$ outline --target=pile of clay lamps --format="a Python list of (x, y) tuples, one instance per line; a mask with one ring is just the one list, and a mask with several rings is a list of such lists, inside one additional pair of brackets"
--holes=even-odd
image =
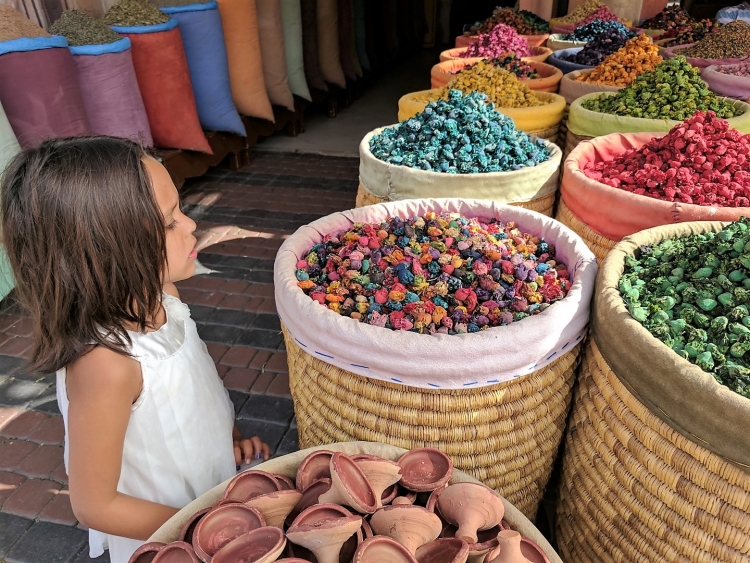
[(284, 476), (251, 469), (239, 474), (228, 483), (222, 499), (213, 506), (195, 513), (185, 524), (177, 541), (167, 544), (155, 542), (144, 544), (131, 556), (130, 563), (306, 563), (549, 563), (548, 559), (535, 543), (512, 530), (504, 520), (504, 501), (494, 490), (477, 483), (465, 482), (448, 485), (454, 469), (451, 459), (438, 449), (422, 448), (406, 452), (395, 462), (368, 454), (348, 455), (322, 450), (313, 452), (298, 466), (295, 482)]

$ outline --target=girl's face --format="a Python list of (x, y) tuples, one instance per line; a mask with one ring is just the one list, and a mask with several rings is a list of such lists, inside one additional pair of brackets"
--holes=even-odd
[(195, 261), (197, 254), (195, 247), (197, 241), (193, 233), (196, 228), (196, 223), (190, 218), (183, 214), (180, 208), (178, 193), (170, 176), (164, 166), (153, 158), (147, 157), (144, 162), (150, 176), (156, 199), (164, 219), (166, 234), (167, 265), (164, 275), (163, 283), (176, 282), (190, 278), (195, 273)]

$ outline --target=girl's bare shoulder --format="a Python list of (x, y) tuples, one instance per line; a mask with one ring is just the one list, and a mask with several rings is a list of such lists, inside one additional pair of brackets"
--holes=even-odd
[(102, 346), (95, 346), (66, 367), (66, 379), (69, 395), (79, 390), (85, 389), (84, 393), (96, 393), (102, 391), (121, 393), (127, 396), (132, 396), (134, 402), (141, 392), (142, 380), (140, 364), (133, 358), (106, 348)]

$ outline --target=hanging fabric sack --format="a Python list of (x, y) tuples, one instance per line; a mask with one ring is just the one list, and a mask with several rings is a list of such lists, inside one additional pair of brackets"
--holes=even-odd
[(213, 154), (200, 125), (186, 57), (177, 21), (173, 18), (166, 23), (154, 25), (129, 27), (111, 26), (114, 31), (130, 39), (132, 46), (132, 56), (137, 79), (148, 118), (154, 143), (157, 147), (190, 150)]
[(138, 84), (133, 64), (130, 39), (123, 38), (112, 43), (69, 47), (78, 77), (85, 110), (92, 134), (127, 138), (147, 146), (154, 146), (148, 119)]
[(303, 44), (303, 34), (301, 4), (299, 0), (281, 0), (281, 8), (288, 82), (292, 93), (309, 101), (312, 101), (305, 75)]
[(341, 65), (339, 53), (338, 8), (337, 0), (317, 0), (317, 19), (319, 64), (325, 81), (341, 88), (346, 88), (346, 79)]
[(258, 19), (258, 26), (265, 83), (271, 103), (285, 108), (291, 111), (295, 111), (293, 95), (289, 87), (285, 51), (285, 41), (281, 11), (280, 0), (261, 0), (256, 3)]
[(207, 3), (168, 7), (160, 7), (161, 11), (169, 15), (177, 21), (181, 33), (199, 118), (202, 127), (207, 130), (232, 132), (242, 136), (247, 136), (244, 125), (232, 99), (226, 49), (221, 19), (217, 2), (213, 0)]
[(309, 88), (325, 91), (328, 90), (319, 64), (318, 53), (317, 12), (317, 4), (316, 0), (301, 0), (302, 28), (304, 67), (305, 78)]
[(360, 64), (365, 71), (370, 71), (371, 68), (366, 48), (366, 15), (365, 0), (355, 0), (354, 3), (355, 29), (355, 38), (357, 54)]
[(49, 138), (88, 135), (90, 130), (72, 56), (68, 48), (67, 40), (62, 36), (23, 38), (0, 42), (0, 102), (22, 148), (34, 147)]
[(351, 0), (338, 0), (338, 26), (339, 54), (342, 68), (347, 79), (352, 81), (356, 81), (357, 75), (350, 51), (350, 34), (352, 33), (351, 24)]

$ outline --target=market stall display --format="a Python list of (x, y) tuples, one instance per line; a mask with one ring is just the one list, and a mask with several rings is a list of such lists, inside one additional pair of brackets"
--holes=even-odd
[(301, 22), (303, 46), (304, 73), (306, 82), (309, 88), (313, 88), (322, 91), (328, 91), (320, 66), (318, 56), (317, 10), (317, 0), (300, 0), (301, 8)]
[[(745, 339), (727, 328), (744, 310), (744, 305), (735, 312), (731, 303), (716, 306), (728, 315), (712, 321), (700, 306), (711, 308), (704, 294), (717, 283), (709, 264), (730, 258), (726, 254), (745, 241), (747, 226), (745, 219), (739, 223), (695, 222), (653, 228), (627, 237), (612, 250), (600, 269), (595, 297), (592, 337), (584, 360), (566, 442), (557, 526), (561, 555), (567, 560), (592, 559), (608, 563), (624, 558), (631, 561), (672, 558), (693, 561), (745, 562), (750, 531), (744, 508), (750, 500), (750, 460), (745, 421), (750, 414), (749, 400), (720, 382), (694, 362), (708, 361), (712, 354), (690, 361), (654, 336), (637, 318), (644, 318), (640, 307), (632, 305), (638, 294), (647, 296), (657, 289), (678, 286), (688, 299), (677, 307), (668, 294), (646, 314), (658, 334), (670, 332), (694, 346), (693, 335), (707, 338), (700, 346), (699, 355), (715, 349), (713, 339)], [(737, 269), (719, 282), (731, 292), (747, 291), (734, 280), (747, 276), (742, 259), (733, 259)], [(697, 319), (710, 321), (704, 328), (686, 327)], [(666, 331), (655, 328), (663, 317), (669, 319)], [(655, 262), (666, 275), (654, 280)], [(742, 343), (732, 357), (740, 359), (745, 349)], [(685, 311), (696, 308), (693, 317)]]
[(312, 100), (305, 75), (304, 62), (302, 16), (300, 0), (281, 0), (281, 10), (288, 83), (291, 93), (309, 101)]
[(750, 99), (750, 66), (747, 61), (742, 63), (726, 65), (712, 65), (704, 69), (701, 73), (701, 78), (707, 83), (710, 90), (719, 95), (737, 99), (745, 100)]
[(288, 83), (283, 26), (281, 8), (281, 0), (264, 0), (256, 3), (258, 18), (258, 28), (264, 78), (269, 98), (272, 104), (284, 107), (290, 111), (294, 112), (294, 99)]
[(338, 12), (338, 4), (336, 0), (317, 0), (317, 32), (319, 65), (325, 81), (341, 88), (346, 88), (346, 79), (340, 62)]
[[(301, 446), (362, 438), (405, 445), (426, 440), (452, 456), (457, 468), (466, 468), (519, 507), (526, 514), (534, 514), (549, 473), (566, 412), (573, 369), (580, 339), (585, 331), (590, 286), (596, 269), (594, 257), (579, 238), (555, 221), (528, 210), (479, 200), (419, 199), (368, 206), (326, 217), (298, 230), (280, 249), (275, 265), (276, 303), (285, 331), (292, 395), (294, 399)], [(359, 224), (379, 223), (390, 217), (413, 218), (452, 212), (464, 216), (515, 222), (523, 232), (529, 232), (555, 247), (558, 258), (571, 269), (568, 295), (542, 312), (506, 326), (455, 335), (444, 334), (426, 335), (405, 331), (393, 331), (340, 316), (303, 293), (295, 272), (312, 247)], [(505, 346), (497, 347), (498, 342), (512, 343), (516, 334), (526, 343), (511, 355)], [(441, 403), (440, 410), (421, 409), (415, 419), (411, 405), (428, 404)], [(508, 421), (525, 422), (517, 430), (498, 431)], [(462, 294), (473, 311), (472, 290)], [(502, 363), (493, 357), (492, 349), (503, 355)], [(404, 265), (389, 269), (394, 276)], [(437, 222), (440, 232), (450, 224)], [(353, 287), (349, 281), (340, 287)]]
[(103, 21), (115, 31), (130, 40), (133, 63), (139, 87), (148, 118), (154, 143), (157, 147), (187, 149), (211, 154), (211, 150), (200, 124), (187, 61), (177, 21), (143, 0), (121, 0), (105, 14)]
[[(529, 47), (530, 55), (528, 56), (520, 57), (530, 62), (545, 62), (546, 60), (552, 53), (551, 49), (544, 47)], [(463, 47), (461, 48), (455, 48), (444, 51), (439, 55), (440, 62), (451, 60), (470, 58), (467, 52), (468, 47)], [(506, 53), (501, 53), (500, 56), (504, 55)]]
[[(390, 445), (368, 442), (347, 442), (303, 450), (271, 460), (211, 490), (183, 509), (153, 534), (141, 555), (148, 558), (163, 551), (165, 545), (180, 540), (188, 544), (175, 546), (189, 552), (189, 548), (216, 550), (215, 560), (222, 561), (228, 551), (239, 547), (228, 545), (232, 536), (244, 531), (256, 540), (258, 548), (264, 545), (252, 528), (278, 526), (279, 532), (267, 532), (278, 539), (268, 544), (271, 551), (286, 530), (286, 541), (281, 550), (281, 561), (308, 561), (314, 555), (304, 546), (309, 541), (318, 561), (354, 560), (362, 563), (434, 561), (436, 557), (444, 558), (447, 552), (460, 559), (483, 559), (489, 553), (492, 561), (504, 550), (519, 552), (533, 563), (561, 563), (559, 557), (531, 522), (513, 505), (464, 472), (453, 468), (450, 458), (434, 448), (421, 448), (410, 451)], [(386, 488), (382, 496), (384, 507), (375, 509), (372, 518), (358, 511), (363, 506), (356, 500)], [(241, 502), (229, 502), (235, 488), (259, 486), (259, 495), (249, 500), (249, 508), (245, 511)], [(283, 505), (281, 521), (266, 508), (267, 500), (275, 498)], [(332, 503), (330, 497), (341, 492), (348, 497), (347, 508)], [(221, 525), (233, 520), (237, 521), (238, 529), (231, 532)], [(476, 512), (455, 502), (459, 497), (476, 507)], [(434, 475), (426, 475), (426, 467), (436, 470)], [(337, 532), (348, 526), (352, 531)], [(137, 557), (131, 563), (143, 563)], [(431, 541), (430, 535), (441, 538)]]
[(712, 65), (727, 65), (740, 63), (750, 55), (750, 24), (743, 21), (737, 21), (728, 24), (706, 35), (700, 40), (694, 44), (671, 47), (664, 49), (664, 57), (669, 58), (679, 56), (684, 56), (690, 64), (702, 69)]
[(572, 72), (585, 70), (593, 68), (593, 66), (568, 61), (570, 58), (574, 57), (582, 51), (583, 47), (577, 47), (575, 48), (565, 49), (557, 51), (551, 54), (547, 60), (547, 63), (559, 69), (564, 75)]

